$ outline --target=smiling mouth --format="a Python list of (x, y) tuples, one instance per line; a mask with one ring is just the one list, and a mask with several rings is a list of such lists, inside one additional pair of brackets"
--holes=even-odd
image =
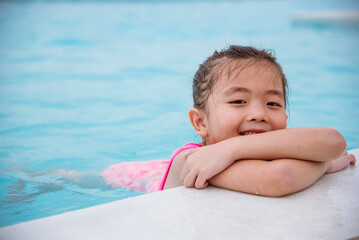
[(262, 130), (248, 130), (246, 131), (240, 132), (239, 134), (244, 136), (245, 135), (252, 135), (262, 133), (266, 131)]

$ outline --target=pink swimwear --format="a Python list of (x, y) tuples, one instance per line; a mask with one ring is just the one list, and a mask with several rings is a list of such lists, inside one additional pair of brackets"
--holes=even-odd
[(175, 157), (181, 152), (187, 149), (202, 147), (198, 144), (194, 143), (188, 143), (183, 146), (175, 151), (170, 160), (155, 160), (144, 162), (126, 162), (118, 164), (112, 165), (100, 173), (105, 178), (106, 184), (110, 185), (111, 184), (113, 188), (125, 187), (127, 189), (135, 190), (135, 191), (148, 193), (163, 190), (164, 185), (172, 163)]
[(175, 157), (181, 152), (188, 149), (192, 148), (196, 148), (201, 147), (201, 145), (194, 143), (187, 143), (180, 148), (175, 151), (172, 156), (170, 160), (170, 162), (165, 173), (160, 186), (159, 191), (162, 191), (164, 187), (169, 171), (172, 163)]

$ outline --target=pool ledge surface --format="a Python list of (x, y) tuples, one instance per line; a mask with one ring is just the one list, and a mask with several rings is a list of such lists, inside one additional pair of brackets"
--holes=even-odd
[[(0, 229), (0, 238), (6, 240), (34, 239), (38, 240), (47, 239), (87, 239), (206, 239), (348, 239), (359, 235), (359, 167), (352, 166), (338, 173), (326, 175), (308, 189), (295, 194), (280, 198), (261, 197), (210, 187), (203, 190), (188, 189), (181, 187), (118, 201), (19, 224)], [(359, 149), (351, 150), (359, 161)]]

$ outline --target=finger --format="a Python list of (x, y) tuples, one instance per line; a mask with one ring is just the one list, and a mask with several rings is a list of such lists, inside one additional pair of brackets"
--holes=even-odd
[(183, 183), (185, 178), (187, 175), (188, 175), (190, 170), (189, 169), (187, 166), (187, 162), (185, 162), (182, 168), (182, 170), (180, 175), (180, 179)]
[(351, 158), (350, 163), (351, 165), (355, 165), (356, 161), (356, 159), (354, 155), (353, 154), (349, 154), (349, 155)]
[(190, 172), (185, 178), (183, 182), (183, 185), (188, 188), (190, 188), (194, 187), (197, 176), (197, 175), (192, 172)]
[(199, 149), (194, 148), (193, 149), (189, 149), (187, 150), (183, 153), (183, 157), (187, 159), (188, 157), (189, 156), (193, 153)]
[(354, 165), (356, 160), (353, 154), (349, 154), (344, 156), (343, 157), (343, 161), (347, 162), (345, 163), (347, 164)]
[(205, 178), (201, 178), (198, 176), (195, 183), (195, 187), (198, 189), (200, 189), (204, 188), (208, 186), (208, 183), (206, 179)]

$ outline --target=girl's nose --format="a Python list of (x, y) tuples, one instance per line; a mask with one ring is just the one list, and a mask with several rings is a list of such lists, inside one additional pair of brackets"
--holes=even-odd
[(247, 115), (247, 119), (248, 121), (257, 122), (268, 122), (268, 117), (265, 108), (259, 104), (253, 104), (250, 108)]

